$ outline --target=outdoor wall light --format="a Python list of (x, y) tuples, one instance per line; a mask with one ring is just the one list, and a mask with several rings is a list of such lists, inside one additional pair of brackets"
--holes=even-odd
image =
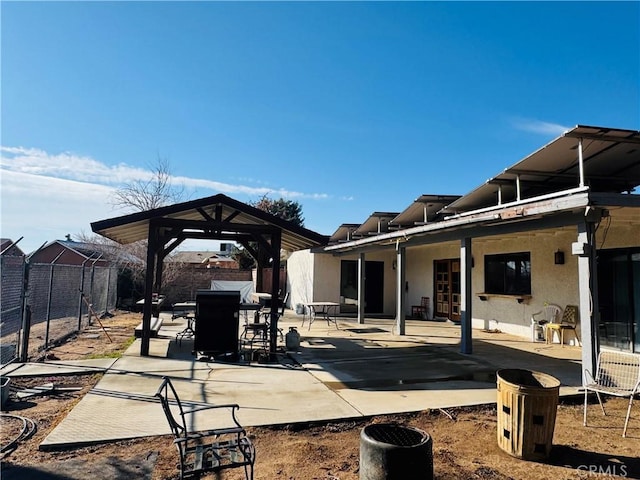
[(561, 265), (565, 263), (565, 256), (563, 251), (562, 251), (559, 250), (555, 252), (554, 257), (554, 263), (557, 265)]

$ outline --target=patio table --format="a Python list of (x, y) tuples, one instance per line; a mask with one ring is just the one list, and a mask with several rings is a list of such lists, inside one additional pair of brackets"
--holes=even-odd
[[(161, 295), (155, 299), (152, 299), (152, 316), (157, 317), (159, 316), (159, 313), (162, 306), (165, 300), (165, 295)], [(143, 308), (145, 302), (144, 298), (136, 302), (136, 305), (142, 308)]]
[(195, 315), (196, 305), (196, 301), (187, 301), (183, 302), (174, 303), (172, 307), (173, 308), (172, 319), (178, 318), (179, 317), (188, 318)]
[[(340, 305), (339, 303), (326, 301), (318, 301), (316, 302), (310, 302), (303, 304), (309, 309), (309, 320), (308, 329), (310, 330), (312, 324), (318, 315), (325, 319), (329, 325), (333, 322), (338, 330), (339, 329), (337, 323), (337, 310)], [(303, 316), (302, 326), (304, 326), (306, 318), (306, 312)]]

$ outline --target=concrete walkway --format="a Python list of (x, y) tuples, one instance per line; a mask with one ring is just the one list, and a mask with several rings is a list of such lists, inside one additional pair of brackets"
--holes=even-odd
[[(182, 400), (209, 403), (236, 403), (240, 404), (239, 419), (244, 426), (254, 426), (323, 421), (496, 402), (496, 371), (502, 368), (521, 368), (540, 371), (553, 375), (562, 382), (561, 395), (575, 394), (581, 384), (579, 347), (538, 344), (505, 334), (473, 330), (473, 355), (459, 354), (460, 326), (446, 322), (407, 321), (406, 336), (393, 335), (393, 320), (367, 319), (365, 325), (358, 325), (354, 319), (338, 319), (338, 327), (317, 321), (309, 329), (301, 327), (301, 317), (290, 313), (279, 323), (285, 333), (291, 325), (297, 327), (302, 339), (299, 352), (283, 355), (277, 364), (201, 362), (191, 355), (192, 341), (184, 340), (178, 346), (174, 335), (184, 328), (184, 321), (167, 317), (158, 339), (152, 339), (149, 357), (139, 357), (140, 344), (138, 339), (122, 357), (105, 368), (104, 376), (42, 443), (41, 448), (50, 449), (152, 435), (168, 434), (169, 430), (160, 405), (153, 396), (163, 376), (170, 376)], [(193, 418), (193, 428), (200, 429), (224, 426), (226, 420), (209, 414)]]

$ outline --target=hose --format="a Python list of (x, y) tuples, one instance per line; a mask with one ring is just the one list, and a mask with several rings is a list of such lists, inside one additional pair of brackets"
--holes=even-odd
[(6, 445), (0, 447), (0, 453), (4, 453), (3, 458), (17, 448), (19, 442), (26, 440), (32, 436), (36, 431), (36, 425), (34, 421), (28, 418), (16, 415), (4, 413), (1, 413), (0, 416), (4, 418), (11, 418), (16, 419), (22, 422), (22, 429), (18, 436), (11, 441)]

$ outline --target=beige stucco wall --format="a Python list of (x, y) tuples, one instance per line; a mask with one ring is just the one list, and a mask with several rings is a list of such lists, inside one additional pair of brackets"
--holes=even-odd
[[(529, 338), (532, 314), (541, 310), (545, 303), (553, 303), (563, 308), (568, 304), (579, 304), (577, 256), (572, 255), (572, 243), (577, 241), (577, 227), (568, 227), (557, 230), (544, 230), (500, 237), (485, 237), (472, 240), (472, 255), (474, 259), (471, 290), (473, 294), (472, 313), (472, 324), (474, 328), (496, 329)], [(358, 260), (358, 255), (336, 257), (326, 254), (312, 254), (308, 250), (292, 254), (288, 262), (288, 281), (290, 285), (292, 306), (307, 300), (340, 302), (340, 260)], [(477, 294), (484, 292), (484, 255), (530, 251), (532, 274), (531, 298), (519, 304), (514, 298), (490, 297), (485, 301), (481, 301)], [(432, 309), (434, 296), (433, 261), (439, 259), (460, 258), (460, 242), (449, 242), (444, 244), (409, 247), (406, 251), (406, 278), (408, 285), (405, 315), (409, 315), (412, 305), (418, 305), (422, 296), (430, 296)], [(635, 221), (629, 221), (628, 213), (618, 216), (612, 210), (611, 221), (604, 218), (596, 234), (597, 247), (608, 249), (635, 246), (640, 246), (640, 225)], [(365, 261), (384, 261), (384, 314), (396, 316), (396, 271), (392, 267), (397, 255), (394, 250), (365, 254)], [(558, 249), (565, 253), (565, 263), (561, 265), (554, 264), (554, 254)]]
[(430, 307), (429, 318), (433, 317), (434, 293), (434, 284), (433, 261), (441, 259), (452, 259), (460, 257), (460, 245), (457, 241), (448, 243), (407, 248), (406, 251), (406, 280), (408, 284), (405, 315), (411, 314), (411, 305), (420, 305), (421, 297), (425, 296), (430, 298)]
[[(332, 256), (332, 255), (323, 254), (321, 255), (316, 255), (314, 271), (314, 300), (319, 301), (329, 301), (340, 302), (340, 282), (341, 262), (344, 260), (351, 260), (358, 261), (359, 255)], [(396, 259), (394, 251), (371, 252), (365, 255), (365, 261), (376, 261), (384, 263), (384, 274), (384, 286), (383, 313), (387, 315), (395, 315), (395, 298), (396, 272), (393, 268), (393, 261)]]
[[(578, 233), (574, 226), (558, 230), (537, 231), (504, 238), (494, 237), (472, 240), (472, 250), (476, 268), (472, 274), (473, 308), (473, 327), (495, 329), (525, 337), (530, 337), (531, 314), (541, 310), (545, 303), (553, 303), (563, 308), (569, 304), (579, 305), (578, 274), (578, 257), (572, 254), (572, 243), (576, 242)], [(486, 301), (481, 301), (476, 294), (484, 290), (484, 255), (530, 251), (532, 273), (531, 298), (521, 304), (510, 298), (491, 297)], [(608, 249), (635, 246), (640, 245), (640, 227), (618, 220), (612, 213), (611, 221), (604, 219), (596, 233), (597, 249)], [(565, 265), (554, 264), (554, 254), (558, 249), (565, 253)]]
[[(358, 260), (358, 255), (335, 256), (328, 254), (312, 254), (308, 249), (292, 253), (287, 262), (287, 275), (288, 289), (291, 293), (291, 304), (294, 309), (296, 304), (311, 301), (325, 301), (340, 302), (340, 277), (342, 260)], [(384, 263), (384, 286), (383, 313), (389, 315), (395, 315), (395, 298), (396, 272), (393, 268), (393, 262), (396, 258), (394, 251), (386, 251), (367, 254), (364, 261), (379, 261)]]
[[(543, 231), (507, 237), (491, 237), (483, 239), (477, 239), (472, 242), (472, 252), (475, 266), (472, 273), (473, 310), (473, 327), (479, 328), (496, 329), (505, 332), (525, 336), (530, 336), (531, 318), (532, 313), (540, 311), (545, 303), (552, 303), (563, 307), (567, 304), (578, 304), (577, 265), (577, 257), (571, 255), (571, 243), (576, 240), (576, 233), (569, 230)], [(531, 258), (531, 298), (520, 303), (514, 298), (488, 296), (486, 301), (481, 301), (477, 294), (484, 292), (484, 255), (511, 253), (530, 252)], [(565, 264), (559, 265), (554, 264), (554, 253), (559, 250), (565, 252)]]
[(291, 308), (295, 309), (297, 304), (303, 304), (312, 300), (314, 284), (313, 280), (314, 262), (314, 255), (308, 250), (293, 252), (287, 260), (287, 291), (290, 292), (290, 302)]

